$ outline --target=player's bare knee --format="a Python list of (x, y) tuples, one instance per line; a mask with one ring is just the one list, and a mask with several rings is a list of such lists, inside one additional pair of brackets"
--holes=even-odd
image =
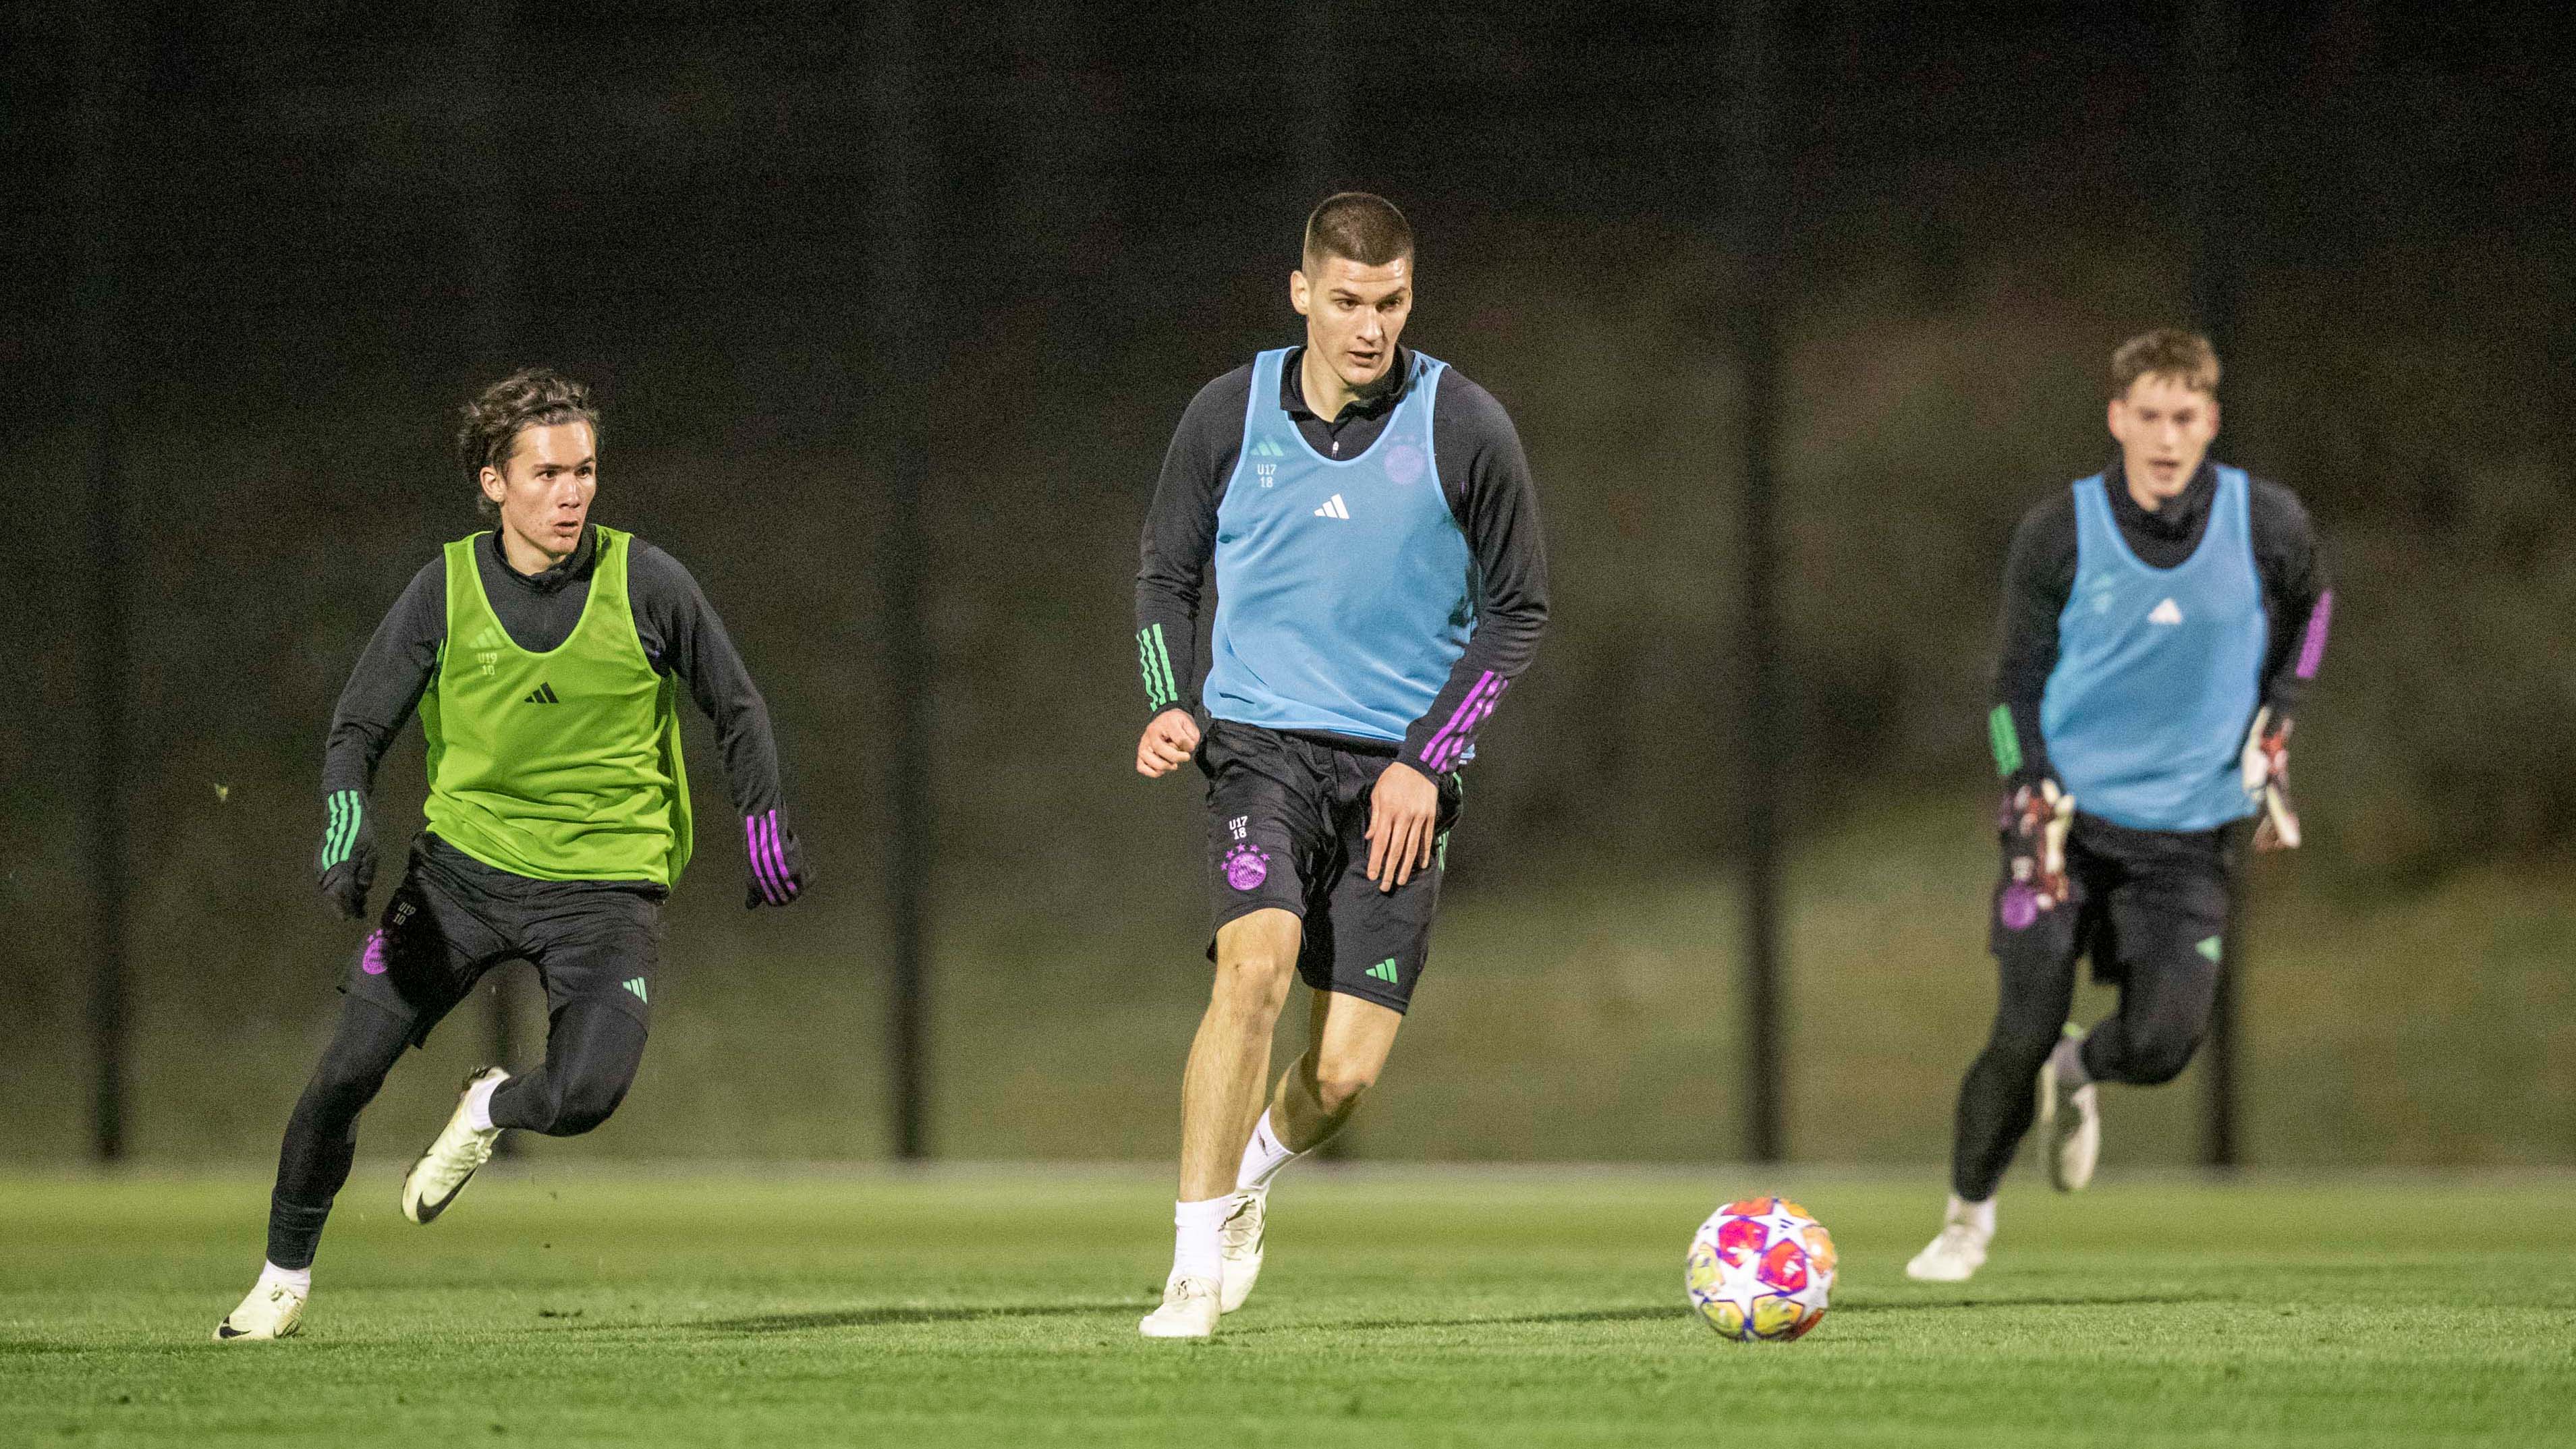
[(1245, 1013), (1264, 1013), (1273, 1020), (1285, 1003), (1295, 976), (1294, 955), (1257, 948), (1225, 954), (1217, 964), (1214, 985), (1214, 999), (1221, 1005)]
[(1310, 1051), (1301, 1064), (1318, 1103), (1329, 1114), (1338, 1113), (1354, 1103), (1374, 1085), (1383, 1064), (1383, 1058), (1371, 1052), (1343, 1053), (1325, 1049)]
[(1313, 1086), (1318, 1103), (1328, 1115), (1338, 1114), (1351, 1106), (1373, 1086), (1377, 1076), (1375, 1068), (1326, 1062), (1318, 1065), (1313, 1073)]

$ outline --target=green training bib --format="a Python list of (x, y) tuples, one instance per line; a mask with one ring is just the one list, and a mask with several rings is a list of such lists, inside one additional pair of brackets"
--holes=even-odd
[(676, 679), (656, 674), (639, 640), (628, 585), (629, 535), (598, 526), (598, 556), (581, 619), (560, 647), (541, 653), (520, 648), (501, 625), (482, 584), (474, 550), (481, 533), (445, 545), (447, 626), (437, 677), (419, 706), (428, 748), (428, 822), (437, 835), (484, 863), (515, 874), (544, 880), (638, 880), (675, 885), (692, 851), (691, 818), (676, 706)]

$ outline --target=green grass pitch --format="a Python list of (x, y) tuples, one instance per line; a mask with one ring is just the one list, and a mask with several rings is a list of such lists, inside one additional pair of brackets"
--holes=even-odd
[[(249, 1347), (205, 1341), (257, 1267), (265, 1185), (249, 1176), (0, 1177), (0, 1444), (800, 1444), (1399, 1445), (1964, 1445), (2532, 1444), (2576, 1442), (2576, 1182), (2567, 1178), (2115, 1179), (2070, 1200), (2014, 1177), (1993, 1263), (1968, 1286), (1911, 1285), (1900, 1266), (1936, 1225), (1938, 1178), (1748, 1171), (1295, 1169), (1275, 1195), (1270, 1265), (1255, 1300), (1208, 1344), (1144, 1343), (1134, 1331), (1166, 1264), (1168, 1187), (1147, 1170), (604, 1172), (538, 1165), (497, 1169), (431, 1229), (400, 1221), (392, 1168), (364, 1165), (341, 1202), (302, 1339)], [(1832, 1313), (1796, 1345), (1731, 1345), (1685, 1314), (1680, 1259), (1696, 1222), (1727, 1196), (1774, 1187), (1796, 1194), (1836, 1232), (1844, 1256)]]

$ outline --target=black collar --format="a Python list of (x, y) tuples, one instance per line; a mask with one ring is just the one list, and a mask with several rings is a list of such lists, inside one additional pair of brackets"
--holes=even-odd
[(515, 569), (502, 546), (498, 526), (487, 536), (488, 550), (503, 576), (513, 583), (541, 594), (550, 594), (589, 577), (596, 563), (597, 547), (597, 527), (585, 523), (582, 537), (573, 553), (562, 561), (536, 574), (524, 574)]
[(2115, 455), (2102, 475), (2117, 524), (2125, 529), (2171, 540), (2187, 537), (2199, 528), (2208, 511), (2215, 492), (2215, 464), (2205, 457), (2184, 489), (2152, 512), (2142, 507), (2128, 489), (2121, 460)]
[[(1355, 397), (1340, 418), (1323, 420), (1336, 424), (1347, 418), (1382, 416), (1398, 405), (1409, 391), (1414, 369), (1411, 351), (1399, 345), (1393, 363), (1379, 381)], [(1282, 361), (1280, 406), (1293, 418), (1321, 417), (1306, 401), (1302, 386), (1302, 359), (1305, 346), (1293, 347)]]

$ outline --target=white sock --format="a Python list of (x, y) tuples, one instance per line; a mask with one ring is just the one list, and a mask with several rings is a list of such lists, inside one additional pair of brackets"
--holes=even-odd
[(1228, 1213), (1230, 1197), (1221, 1197), (1198, 1202), (1175, 1202), (1176, 1242), (1172, 1276), (1217, 1281), (1221, 1278), (1220, 1229)]
[(465, 1097), (466, 1122), (469, 1128), (479, 1131), (495, 1130), (490, 1114), (491, 1098), (499, 1086), (509, 1079), (505, 1076), (491, 1076), (483, 1079), (468, 1088)]
[(1983, 1237), (1991, 1238), (1995, 1230), (1996, 1214), (1994, 1198), (1974, 1203), (1967, 1202), (1954, 1193), (1948, 1199), (1944, 1222), (1968, 1224)]
[(2081, 1056), (2081, 1049), (2085, 1038), (2081, 1036), (2064, 1036), (2052, 1051), (2050, 1062), (2055, 1067), (2059, 1082), (2069, 1090), (2089, 1084), (2092, 1080), (2084, 1067)]
[(1301, 1154), (1286, 1147), (1272, 1129), (1270, 1113), (1266, 1109), (1254, 1128), (1245, 1150), (1238, 1173), (1237, 1192), (1266, 1186), (1277, 1173)]
[(312, 1275), (309, 1267), (302, 1269), (286, 1269), (265, 1260), (256, 1288), (282, 1284), (290, 1287), (301, 1295), (309, 1296)]

